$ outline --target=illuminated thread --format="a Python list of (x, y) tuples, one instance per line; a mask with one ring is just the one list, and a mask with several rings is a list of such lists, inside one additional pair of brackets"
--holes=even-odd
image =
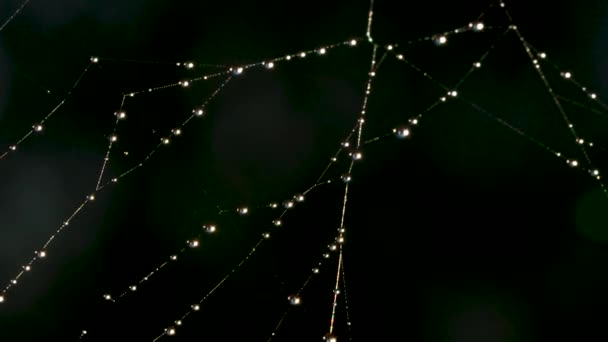
[(336, 284), (334, 290), (334, 295), (333, 299), (332, 312), (331, 316), (329, 333), (332, 334), (333, 332), (335, 321), (335, 317), (337, 305), (337, 301), (339, 292), (335, 290), (339, 289), (339, 282), (343, 256), (342, 249), (341, 249), (339, 254), (338, 269), (337, 273)]
[(348, 336), (349, 340), (352, 340), (351, 326), (350, 311), (348, 301), (347, 290), (347, 286), (345, 278), (344, 259), (342, 259), (342, 284), (344, 292), (344, 297), (343, 295), (344, 300), (346, 315)]
[(46, 249), (50, 244), (70, 223), (76, 216), (84, 207), (88, 202), (94, 200), (94, 198), (89, 196), (82, 202), (55, 232), (49, 237), (40, 250), (35, 252), (33, 257), (23, 266), (21, 271), (14, 277), (12, 279), (5, 287), (0, 294), (4, 302), (5, 295), (12, 287), (16, 285), (19, 279), (27, 272), (31, 270), (32, 266), (37, 260), (42, 259), (47, 257), (47, 253)]
[[(100, 171), (98, 179), (95, 190), (99, 190), (100, 186), (108, 161), (109, 161), (110, 153), (114, 143), (114, 139), (110, 139), (103, 161)], [(123, 95), (121, 103), (119, 110), (116, 114), (117, 118), (116, 118), (115, 122), (111, 136), (114, 136), (116, 132), (118, 124), (124, 114), (122, 111), (125, 101), (126, 95)]]
[[(126, 93), (124, 94), (133, 97), (137, 95), (146, 93), (150, 93), (174, 87), (184, 87), (183, 81), (179, 81), (172, 83), (154, 87), (147, 88), (142, 90), (134, 91)], [(229, 71), (219, 72), (205, 75), (198, 77), (186, 80), (189, 84), (203, 80), (207, 80), (218, 77), (227, 75)]]
[[(466, 33), (475, 32), (477, 33), (482, 31), (486, 32), (490, 32), (496, 29), (502, 29), (502, 27), (483, 26), (483, 30), (478, 30), (471, 22), (467, 25), (458, 27), (452, 30), (439, 32), (429, 35), (410, 40), (406, 42), (402, 43), (396, 43), (388, 45), (389, 49), (395, 48), (395, 47), (430, 41), (434, 41), (440, 45), (447, 43), (449, 37), (455, 35)], [(480, 24), (479, 20), (486, 14), (482, 12), (475, 21)]]
[[(166, 145), (170, 143), (170, 139), (168, 137), (164, 137), (158, 145), (149, 152), (140, 163), (116, 177), (117, 181), (125, 177), (137, 169), (142, 167), (158, 150), (161, 146)], [(230, 75), (207, 99), (199, 108), (204, 109), (211, 100), (216, 97), (219, 92), (223, 89), (232, 78)], [(198, 116), (196, 111), (192, 114), (181, 124), (177, 127), (183, 127), (188, 124), (189, 121)], [(102, 189), (105, 185), (99, 188)]]
[[(365, 94), (362, 107), (361, 114), (362, 120), (365, 116), (369, 96), (371, 93), (371, 86), (377, 70), (376, 62), (377, 46), (374, 45), (367, 81)], [(330, 323), (329, 334), (333, 334), (337, 304), (338, 292), (334, 291), (334, 295)], [(340, 227), (344, 227), (344, 223), (346, 210), (346, 206), (348, 198), (348, 192), (350, 183), (347, 182), (345, 186), (341, 217)], [(342, 263), (341, 262), (343, 256), (342, 245), (340, 245), (338, 267), (336, 281), (335, 290), (339, 289), (340, 272)], [(363, 126), (363, 121), (360, 121), (358, 126), (357, 141), (357, 150), (360, 146)], [(350, 164), (348, 174), (351, 174), (354, 163), (354, 159)]]
[[(562, 106), (560, 101), (556, 96), (553, 89), (550, 85), (543, 71), (539, 68), (535, 68), (539, 76), (543, 82), (546, 88), (553, 100), (563, 118), (576, 142), (580, 139), (570, 120)], [(527, 43), (516, 28), (515, 31), (523, 45), (526, 52), (531, 60), (532, 61), (535, 59)], [(591, 164), (589, 157), (585, 148), (582, 144), (580, 147), (583, 154), (588, 163)]]
[[(541, 61), (549, 65), (558, 72), (562, 72), (562, 76), (570, 82), (577, 86), (581, 92), (585, 93), (589, 98), (598, 104), (606, 110), (608, 110), (608, 105), (601, 101), (598, 94), (590, 90), (575, 79), (569, 71), (567, 75), (561, 71), (564, 69), (560, 67), (547, 58), (547, 54), (533, 47), (530, 43), (526, 41), (526, 45), (533, 51), (534, 49), (535, 55), (539, 57), (539, 60), (535, 60), (536, 62)], [(533, 64), (539, 64), (535, 63)]]
[(228, 66), (219, 64), (198, 63), (190, 62), (171, 62), (163, 61), (143, 60), (123, 59), (100, 57), (98, 57), (99, 61), (119, 62), (128, 63), (154, 64), (161, 64), (174, 65), (179, 67), (182, 66), (188, 69), (192, 69), (195, 67), (207, 67), (224, 68), (228, 68)]
[(367, 23), (366, 36), (367, 37), (369, 42), (373, 42), (373, 40), (371, 36), (371, 30), (373, 18), (373, 16), (374, 0), (371, 0), (368, 14), (368, 19)]
[(277, 324), (274, 329), (274, 330), (271, 335), (268, 339), (267, 342), (271, 342), (272, 338), (274, 337), (281, 326), (286, 317), (293, 307), (294, 306), (289, 306), (287, 310), (286, 310)]
[(91, 62), (84, 70), (77, 79), (61, 102), (54, 108), (41, 120), (32, 127), (28, 133), (23, 136), (15, 143), (9, 146), (9, 151), (6, 151), (0, 155), (0, 160), (7, 156), (11, 151), (16, 151), (19, 145), (33, 134), (41, 132), (44, 128), (44, 123), (49, 120), (54, 113), (61, 108), (73, 91), (90, 68), (91, 66)]

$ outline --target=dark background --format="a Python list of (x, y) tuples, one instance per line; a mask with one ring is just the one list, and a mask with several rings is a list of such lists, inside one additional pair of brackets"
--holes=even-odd
[[(324, 55), (280, 64), (274, 70), (252, 69), (234, 79), (208, 107), (206, 117), (187, 124), (184, 135), (156, 153), (145, 166), (102, 192), (49, 247), (47, 256), (9, 292), (0, 308), (0, 341), (76, 340), (84, 328), (90, 341), (150, 341), (206, 294), (247, 255), (265, 230), (274, 233), (178, 330), (175, 341), (219, 340), (266, 341), (288, 306), (287, 296), (298, 291), (339, 227), (343, 188), (340, 182), (317, 188), (283, 218), (284, 226), (275, 230), (271, 223), (281, 212), (262, 207), (272, 201), (282, 202), (312, 185), (359, 116), (372, 47), (363, 43), (354, 48), (341, 46)], [(466, 104), (454, 100), (426, 114), (410, 139), (400, 141), (392, 136), (364, 147), (364, 160), (355, 166), (346, 215), (347, 239), (344, 249), (350, 327), (341, 295), (336, 324), (337, 340), (482, 341), (606, 340), (608, 269), (608, 201), (595, 180)], [(45, 125), (44, 134), (26, 139), (17, 152), (0, 161), (0, 278), (5, 285), (94, 188), (122, 94), (217, 71), (200, 64), (240, 65), (364, 36), (367, 19), (368, 1), (220, 1), (33, 1), (0, 34), (0, 145), (4, 151), (64, 98), (93, 55), (111, 59), (93, 65), (59, 110)], [(488, 1), (376, 2), (373, 32), (377, 44), (400, 43), (399, 53), (447, 85), (455, 84), (509, 24), (498, 7), (486, 12), (485, 25), (503, 29), (452, 36), (443, 48), (428, 41), (406, 46), (409, 41), (466, 25), (487, 8)], [(554, 149), (583, 161), (561, 116), (514, 33), (509, 33), (458, 92)], [(608, 92), (608, 2), (586, 0), (507, 3), (521, 31), (532, 44), (605, 99)], [(126, 99), (128, 118), (119, 128), (107, 176), (118, 175), (134, 166), (221, 83), (216, 78), (185, 89), (178, 87)], [(446, 92), (391, 56), (381, 64), (370, 99), (363, 139), (383, 135), (424, 109)], [(328, 330), (337, 260), (335, 253), (302, 292), (303, 305), (290, 311), (273, 341), (319, 341)], [(564, 107), (581, 136), (601, 147), (608, 147), (608, 116), (565, 103)], [(219, 234), (203, 237), (200, 249), (181, 253), (180, 258), (117, 303), (103, 302), (103, 293), (119, 294), (185, 246), (186, 240), (200, 233), (201, 224), (217, 223)], [(593, 107), (582, 92), (542, 64), (557, 93)], [(608, 174), (606, 148), (589, 148), (591, 157), (603, 174)], [(333, 180), (345, 171), (349, 160), (343, 156), (327, 175)], [(0, 16), (5, 19), (20, 3), (12, 0), (0, 3)], [(240, 217), (233, 210), (242, 205), (250, 206), (251, 215)], [(174, 63), (195, 60), (198, 67), (188, 71)], [(155, 61), (159, 63), (136, 63), (123, 60)], [(218, 207), (231, 211), (218, 216)]]

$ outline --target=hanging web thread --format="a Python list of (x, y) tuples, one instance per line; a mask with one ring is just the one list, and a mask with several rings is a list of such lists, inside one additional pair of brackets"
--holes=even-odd
[(349, 306), (347, 290), (347, 286), (345, 276), (344, 262), (344, 258), (341, 260), (342, 264), (342, 284), (344, 295), (343, 294), (347, 323), (346, 321), (348, 339), (352, 341), (352, 335), (351, 328), (352, 322), (350, 316), (350, 310)]
[[(360, 146), (363, 129), (362, 130), (369, 97), (371, 93), (372, 80), (374, 79), (376, 72), (376, 59), (378, 46), (374, 44), (365, 93), (361, 113), (361, 118), (358, 125), (357, 142), (357, 150)], [(333, 333), (335, 321), (335, 315), (337, 307), (337, 302), (339, 291), (339, 284), (341, 269), (343, 254), (342, 249), (342, 245), (340, 245), (338, 267), (334, 292), (331, 317), (330, 321), (329, 334)], [(346, 210), (346, 206), (348, 198), (349, 183), (347, 182), (345, 186), (342, 209), (340, 224), (340, 228), (344, 227), (344, 223)], [(351, 174), (354, 163), (354, 159), (350, 164), (348, 174)]]

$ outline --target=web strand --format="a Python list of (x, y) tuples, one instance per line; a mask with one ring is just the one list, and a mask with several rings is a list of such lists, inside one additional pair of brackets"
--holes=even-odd
[[(258, 242), (244, 259), (234, 268), (219, 281), (198, 303), (191, 306), (191, 310), (187, 311), (178, 321), (177, 325), (181, 325), (181, 321), (182, 321), (194, 312), (199, 310), (202, 303), (206, 301), (208, 297), (209, 297), (240, 268), (243, 264), (249, 260), (259, 246), (265, 239), (263, 238), (258, 241)], [(168, 335), (170, 336), (175, 334), (175, 327), (169, 327), (161, 334), (154, 338), (153, 342), (155, 342), (160, 339), (164, 336)]]
[[(292, 308), (296, 306), (300, 306), (302, 303), (301, 294), (304, 290), (317, 274), (319, 274), (324, 263), (322, 262), (318, 262), (316, 267), (311, 270), (312, 272), (306, 279), (302, 285), (299, 289), (294, 295), (291, 295), (287, 298), (290, 302), (290, 306), (288, 307), (275, 327), (268, 340), (271, 341), (276, 335), (282, 324), (285, 320), (289, 312), (291, 312)], [(339, 236), (343, 233), (340, 229), (338, 229), (339, 235), (334, 240), (333, 244), (327, 245), (330, 251), (334, 252), (338, 249), (338, 245), (342, 243)], [(325, 259), (329, 259), (331, 254), (325, 253), (321, 256)]]
[(342, 284), (344, 295), (343, 297), (344, 299), (345, 310), (346, 314), (348, 339), (352, 341), (351, 325), (350, 310), (348, 300), (347, 290), (347, 286), (345, 276), (344, 262), (344, 258), (341, 260), (342, 264)]
[(26, 0), (21, 3), (21, 4), (9, 17), (9, 18), (4, 21), (4, 22), (0, 27), (0, 32), (17, 16), (30, 1), (31, 0)]
[(366, 32), (366, 36), (369, 42), (373, 42), (372, 36), (371, 35), (371, 31), (373, 19), (374, 1), (375, 0), (371, 0), (369, 9), (368, 16)]
[(192, 69), (196, 67), (224, 68), (225, 69), (229, 68), (229, 66), (220, 64), (199, 63), (189, 62), (172, 62), (149, 60), (144, 60), (124, 59), (114, 58), (98, 57), (100, 61), (105, 61), (119, 63), (147, 64), (156, 65), (174, 65), (178, 67), (182, 66), (188, 69)]
[[(144, 157), (142, 161), (133, 167), (126, 171), (122, 173), (111, 181), (115, 183), (127, 176), (136, 170), (144, 166), (144, 165), (162, 146), (169, 145), (171, 141), (171, 139), (181, 134), (181, 129), (187, 125), (191, 120), (198, 116), (202, 115), (202, 112), (206, 107), (211, 100), (215, 98), (226, 85), (232, 80), (232, 76), (229, 76), (205, 101), (200, 107), (200, 109), (195, 109), (191, 115), (184, 121), (178, 126), (179, 131), (174, 129), (168, 136), (163, 137), (159, 143)], [(100, 187), (99, 190), (103, 189), (108, 183), (105, 185)]]
[(279, 321), (275, 327), (274, 330), (271, 335), (268, 339), (267, 342), (271, 342), (273, 338), (276, 334), (282, 325), (282, 324), (291, 310), (292, 308), (293, 307), (289, 307), (284, 313)]
[[(344, 46), (356, 47), (361, 39), (356, 38), (348, 40), (305, 50), (296, 53), (292, 53), (245, 64), (230, 67), (226, 67), (225, 70), (209, 74), (199, 76), (194, 78), (177, 81), (171, 83), (130, 92), (125, 93), (132, 97), (140, 94), (149, 93), (176, 87), (187, 87), (196, 82), (222, 76), (231, 75), (240, 75), (249, 69), (262, 67), (269, 70), (275, 69), (280, 63), (291, 62), (308, 58), (315, 55), (320, 56), (325, 55), (333, 49)], [(192, 63), (192, 65), (208, 65), (206, 64), (196, 64)]]
[(84, 76), (89, 70), (92, 64), (91, 62), (79, 76), (72, 86), (68, 91), (65, 97), (48, 113), (39, 121), (32, 126), (30, 130), (15, 143), (9, 146), (9, 149), (0, 155), (0, 160), (4, 159), (9, 153), (17, 151), (19, 146), (26, 140), (33, 135), (42, 133), (44, 129), (44, 125), (65, 103), (74, 90), (80, 82)]
[[(374, 44), (372, 54), (366, 85), (365, 94), (363, 101), (361, 112), (361, 117), (359, 121), (357, 136), (357, 142), (356, 146), (358, 150), (361, 144), (361, 140), (368, 102), (369, 97), (371, 93), (372, 83), (377, 71), (376, 60), (378, 46)], [(338, 267), (334, 292), (329, 330), (330, 337), (333, 333), (335, 322), (335, 316), (337, 307), (337, 303), (339, 291), (339, 281), (343, 255), (342, 248), (342, 243), (339, 248), (339, 256)], [(340, 229), (344, 228), (345, 215), (348, 198), (349, 182), (347, 182), (345, 186), (340, 224)], [(350, 164), (348, 174), (351, 174), (354, 164), (354, 160), (352, 160)]]
[(58, 235), (62, 233), (64, 229), (68, 227), (70, 223), (84, 208), (86, 204), (95, 199), (93, 198), (89, 197), (81, 203), (55, 232), (49, 237), (43, 245), (41, 250), (34, 252), (34, 256), (23, 266), (21, 271), (10, 281), (0, 293), (0, 297), (2, 298), (2, 303), (5, 299), (5, 296), (10, 289), (16, 285), (17, 285), (20, 278), (31, 270), (34, 263), (39, 260), (47, 257), (47, 252), (46, 250), (51, 243)]
[(125, 100), (127, 95), (123, 95), (120, 107), (118, 112), (114, 114), (117, 116), (112, 133), (110, 137), (109, 142), (103, 161), (99, 174), (99, 175), (95, 189), (95, 191), (98, 191), (108, 162), (109, 162), (111, 150), (115, 140), (111, 137), (115, 137), (119, 121), (121, 120), (121, 116), (124, 114), (122, 112), (124, 105)]

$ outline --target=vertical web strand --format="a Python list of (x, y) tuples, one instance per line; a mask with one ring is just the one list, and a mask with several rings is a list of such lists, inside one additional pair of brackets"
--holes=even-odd
[(338, 268), (336, 280), (336, 286), (334, 290), (334, 295), (332, 309), (332, 313), (330, 323), (330, 328), (329, 333), (332, 334), (333, 332), (335, 320), (335, 316), (337, 305), (337, 298), (339, 293), (337, 289), (339, 288), (339, 283), (341, 272), (343, 254), (341, 249), (339, 255)]
[[(371, 92), (371, 87), (372, 81), (375, 76), (376, 69), (376, 59), (378, 46), (374, 44), (370, 66), (368, 75), (368, 79), (366, 83), (366, 88), (361, 113), (361, 117), (359, 120), (357, 135), (357, 148), (360, 147), (363, 130), (363, 126), (365, 114), (368, 103), (368, 99)], [(343, 248), (340, 244), (339, 259), (333, 298), (332, 311), (330, 322), (329, 335), (333, 333), (335, 322), (335, 317), (337, 306), (337, 302), (339, 291), (338, 292), (340, 279), (343, 254)], [(344, 223), (346, 210), (346, 206), (348, 198), (349, 183), (346, 182), (343, 200), (340, 227), (344, 227)], [(354, 160), (352, 160), (349, 167), (349, 173), (351, 172), (354, 164)]]
[(341, 260), (342, 268), (341, 266), (342, 285), (344, 292), (344, 302), (347, 322), (348, 336), (349, 341), (352, 340), (352, 334), (350, 330), (351, 322), (350, 315), (350, 311), (348, 301), (346, 282), (345, 275), (344, 263), (344, 259)]
[(373, 40), (371, 36), (371, 29), (373, 18), (373, 12), (374, 4), (374, 0), (371, 0), (368, 14), (368, 19), (367, 23), (366, 36), (367, 37), (369, 42), (373, 42)]

